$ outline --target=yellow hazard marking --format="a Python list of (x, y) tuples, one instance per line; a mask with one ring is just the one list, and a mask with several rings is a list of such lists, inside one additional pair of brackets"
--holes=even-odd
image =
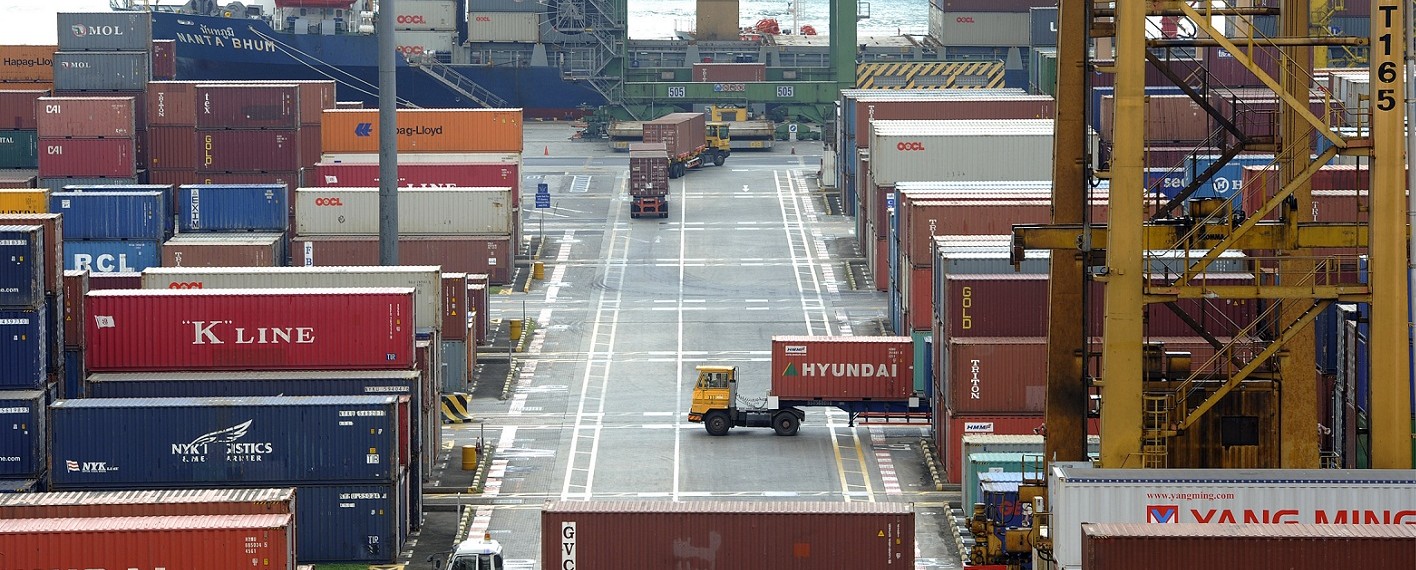
[(868, 89), (963, 89), (1000, 88), (1004, 86), (1004, 63), (1000, 61), (981, 61), (977, 62), (910, 62), (857, 64), (857, 88)]

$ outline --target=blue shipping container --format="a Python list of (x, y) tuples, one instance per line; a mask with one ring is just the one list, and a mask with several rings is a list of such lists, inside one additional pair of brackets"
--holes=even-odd
[[(1240, 155), (1232, 158), (1211, 177), (1208, 181), (1197, 188), (1190, 198), (1231, 198), (1236, 208), (1243, 208), (1243, 167), (1248, 166), (1266, 166), (1272, 163), (1275, 158), (1271, 155)], [(1188, 162), (1184, 180), (1186, 185), (1211, 166), (1220, 157), (1216, 155), (1198, 155), (1192, 157)]]
[(287, 187), (282, 184), (261, 184), (257, 185), (182, 185), (177, 192), (177, 206), (178, 230), (184, 232), (211, 231), (261, 231), (284, 232), (288, 229), (289, 214), (287, 199)]
[(87, 376), (86, 398), (168, 398), (307, 396), (411, 396), (414, 403), (420, 403), (419, 371), (381, 370), (377, 371), (243, 372), (104, 373)]
[(26, 493), (42, 491), (40, 481), (36, 479), (18, 479), (16, 480), (0, 480), (0, 493)]
[(31, 307), (43, 303), (45, 279), (44, 255), (45, 249), (43, 227), (35, 225), (0, 225), (0, 306)]
[(84, 351), (80, 348), (65, 348), (63, 353), (64, 363), (64, 380), (60, 394), (60, 398), (67, 399), (83, 397), (85, 372), (84, 363)]
[(46, 402), (44, 392), (39, 390), (0, 391), (0, 477), (8, 478), (23, 477), (33, 478), (41, 476), (48, 462), (45, 457), (46, 443), (45, 428)]
[(161, 241), (136, 240), (64, 240), (65, 270), (85, 270), (102, 273), (130, 273), (139, 272), (150, 267), (157, 267), (161, 265)]
[(62, 192), (118, 192), (122, 193), (141, 192), (157, 192), (163, 195), (165, 211), (167, 215), (164, 219), (165, 225), (165, 236), (170, 237), (174, 234), (175, 222), (173, 218), (176, 211), (176, 199), (172, 184), (140, 184), (135, 181), (130, 182), (113, 179), (98, 179), (97, 181), (76, 179), (54, 189), (62, 188)]
[(314, 397), (233, 398), (82, 399), (60, 401), (51, 406), (52, 460), (51, 487), (57, 489), (111, 489), (145, 485), (164, 488), (216, 483), (250, 483), (368, 482), (393, 481), (398, 473), (398, 398), (379, 396), (318, 396)]
[(43, 388), (48, 370), (47, 359), (46, 307), (42, 304), (34, 308), (0, 308), (0, 364), (0, 388)]
[(979, 484), (978, 495), (990, 520), (1000, 523), (998, 533), (1001, 540), (1007, 528), (1024, 528), (1031, 524), (1030, 508), (1025, 512), (1023, 506), (1018, 503), (1018, 491), (1023, 473), (997, 471), (978, 473)]
[(165, 240), (170, 221), (166, 206), (166, 199), (161, 192), (144, 191), (138, 192), (105, 192), (85, 191), (81, 192), (54, 192), (50, 198), (50, 212), (64, 214), (65, 241), (80, 239), (104, 240), (117, 239), (151, 240), (158, 241)]
[(1320, 374), (1337, 374), (1338, 352), (1339, 319), (1338, 304), (1330, 305), (1316, 317), (1315, 326), (1315, 354), (1316, 366)]
[(404, 483), (385, 483), (370, 485), (333, 485), (301, 486), (296, 488), (297, 559), (302, 564), (326, 562), (373, 563), (392, 563), (401, 549), (403, 538), (400, 529), (407, 517)]

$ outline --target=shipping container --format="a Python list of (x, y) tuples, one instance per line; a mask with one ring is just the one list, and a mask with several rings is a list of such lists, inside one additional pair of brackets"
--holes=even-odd
[[(519, 154), (516, 161), (503, 164), (490, 163), (442, 164), (400, 164), (398, 168), (399, 187), (507, 187), (519, 190)], [(378, 164), (338, 163), (320, 163), (315, 165), (313, 174), (307, 177), (306, 184), (315, 187), (377, 187), (379, 183)]]
[(1030, 44), (1030, 16), (1027, 11), (1010, 13), (988, 10), (986, 11), (964, 11), (943, 13), (940, 22), (940, 41), (948, 46), (1025, 46)]
[(65, 365), (63, 383), (59, 391), (59, 399), (69, 398), (82, 393), (82, 382), (86, 371), (83, 367), (83, 352), (82, 348), (65, 347), (63, 354)]
[(469, 350), (466, 340), (444, 340), (442, 344), (443, 366), (443, 382), (439, 389), (442, 393), (468, 392), (472, 378), (470, 371), (472, 365), (469, 361)]
[(948, 481), (962, 481), (964, 461), (960, 452), (962, 438), (967, 435), (1031, 435), (1040, 433), (1044, 425), (1042, 414), (1005, 416), (962, 415), (951, 412), (944, 406), (942, 400), (937, 400), (933, 408), (936, 412), (934, 418), (936, 427), (934, 431), (935, 443)]
[(468, 16), (468, 41), (476, 43), (485, 42), (507, 42), (534, 43), (540, 40), (538, 14), (522, 12), (470, 12)]
[(41, 97), (35, 101), (35, 110), (40, 136), (62, 138), (134, 138), (138, 129), (135, 101), (133, 97), (95, 97), (65, 96), (61, 97)]
[(47, 275), (47, 271), (52, 271), (52, 266), (45, 264), (50, 255), (45, 239), (47, 235), (44, 227), (17, 221), (6, 221), (0, 217), (0, 242), (0, 286), (0, 306), (33, 307), (42, 304), (45, 298), (46, 286), (52, 283), (52, 277)]
[(760, 82), (766, 80), (766, 63), (713, 63), (693, 62), (690, 82)]
[(11, 478), (33, 478), (42, 476), (48, 464), (45, 454), (47, 449), (45, 428), (46, 404), (45, 392), (38, 390), (0, 391), (0, 477)]
[(933, 90), (925, 92), (916, 92), (889, 90), (847, 90), (843, 92), (842, 120), (843, 134), (842, 148), (869, 148), (871, 143), (870, 120), (1014, 119), (1047, 119), (1055, 116), (1056, 104), (1051, 96), (1026, 94), (1021, 92), (1001, 94), (993, 90), (980, 90), (968, 89), (955, 92)]
[(471, 0), (467, 3), (469, 12), (545, 12), (545, 5), (533, 0)]
[[(141, 484), (146, 488), (189, 488), (194, 485), (217, 483), (261, 484), (301, 482), (392, 482), (397, 477), (399, 433), (396, 396), (240, 397), (236, 398), (90, 398), (58, 401), (51, 405), (51, 486), (57, 490), (122, 489)], [(104, 430), (88, 429), (100, 424)]]
[(0, 496), (0, 519), (71, 518), (240, 515), (291, 514), (295, 511), (296, 490), (292, 488), (267, 488), (263, 489), (204, 489), (158, 490), (90, 491), (58, 492)]
[(143, 272), (140, 287), (147, 289), (251, 289), (274, 288), (282, 289), (356, 287), (381, 287), (412, 288), (414, 292), (416, 327), (433, 329), (441, 326), (442, 302), (440, 270), (437, 264), (421, 266), (411, 264), (382, 267), (372, 262), (362, 266), (308, 267), (246, 268), (153, 268)]
[(667, 196), (669, 192), (669, 161), (663, 143), (631, 143), (629, 162), (630, 171), (628, 185), (629, 194), (633, 197), (660, 197)]
[(301, 123), (298, 86), (292, 84), (208, 83), (196, 85), (196, 127), (200, 129), (298, 129)]
[(64, 338), (66, 347), (81, 348), (83, 344), (85, 325), (82, 309), (84, 297), (90, 289), (89, 280), (90, 273), (85, 270), (64, 270), (62, 288)]
[(200, 184), (236, 184), (240, 185), (257, 184), (279, 184), (292, 188), (299, 185), (300, 172), (295, 170), (289, 171), (274, 171), (239, 173), (199, 173), (194, 176), (195, 180), (191, 183)]
[(471, 325), (475, 341), (468, 344), (478, 346), (486, 344), (487, 334), (490, 323), (488, 283), (474, 283), (469, 274), (468, 300), (472, 318)]
[(453, 0), (421, 0), (410, 2), (397, 3), (395, 10), (395, 30), (433, 30), (452, 31), (456, 30), (461, 16), (457, 9), (458, 3)]
[[(32, 169), (7, 169), (0, 172), (0, 188), (9, 189), (32, 189), (37, 187), (37, 171)], [(37, 154), (34, 158), (35, 163), (37, 166)]]
[(63, 519), (0, 519), (0, 550), (6, 551), (6, 564), (14, 568), (148, 568), (199, 567), (212, 570), (252, 568), (256, 560), (262, 568), (294, 568), (295, 527), (291, 515), (242, 515), (238, 516), (128, 517)]
[(200, 150), (197, 173), (292, 171), (301, 168), (299, 140), (296, 130), (207, 130), (196, 133)]
[(154, 81), (147, 84), (148, 96), (146, 100), (148, 126), (183, 126), (191, 130), (196, 124), (196, 112), (195, 95), (197, 82), (189, 81)]
[(913, 395), (913, 341), (908, 337), (835, 337), (777, 336), (772, 338), (772, 395), (785, 400), (904, 400)]
[[(100, 185), (109, 186), (115, 185), (124, 186), (139, 185), (138, 176), (128, 177), (88, 177), (71, 176), (67, 177), (49, 177), (39, 179), (38, 186), (48, 188), (66, 188), (70, 186), (96, 186)], [(146, 175), (141, 170), (137, 175)]]
[(40, 178), (80, 177), (85, 178), (111, 177), (118, 178), (129, 178), (137, 176), (135, 139), (86, 139), (40, 138), (38, 142), (38, 168)]
[[(1046, 180), (1051, 178), (1052, 162), (1053, 129), (1051, 120), (1010, 119), (1006, 120), (894, 121), (872, 121), (873, 136), (870, 174), (876, 185), (888, 185), (901, 181), (948, 180), (982, 181), (995, 180)], [(1026, 156), (1028, 161), (997, 161), (997, 156)]]
[(170, 215), (167, 209), (169, 197), (160, 192), (152, 191), (125, 191), (121, 192), (95, 191), (67, 192), (52, 192), (50, 199), (50, 212), (64, 215), (64, 241), (115, 239), (160, 240), (166, 237), (170, 223)]
[(153, 40), (151, 52), (152, 62), (152, 75), (154, 80), (174, 80), (177, 74), (176, 53), (176, 40)]
[(457, 33), (453, 31), (399, 31), (396, 35), (396, 51), (406, 56), (434, 55), (439, 52), (444, 53), (450, 53), (452, 49), (457, 43)]
[[(406, 236), (399, 239), (400, 262), (418, 265), (441, 265), (444, 271), (488, 274), (493, 285), (501, 285), (510, 283), (514, 251), (511, 236)], [(378, 264), (378, 237), (372, 236), (298, 236), (291, 242), (291, 265), (310, 267), (370, 266)]]
[(409, 481), (369, 484), (304, 485), (297, 488), (297, 554), (301, 564), (327, 562), (377, 564), (392, 564), (401, 552), (404, 536), (400, 529), (402, 521), (417, 514), (406, 512)]
[(232, 370), (310, 369), (407, 369), (412, 367), (413, 331), (413, 289), (200, 289), (170, 290), (92, 291), (85, 299), (85, 313), (94, 319), (95, 328), (88, 330), (86, 364), (91, 371)]
[(980, 484), (984, 474), (997, 475), (1007, 474), (1012, 477), (1001, 477), (997, 479), (1019, 482), (1023, 473), (1041, 469), (1043, 453), (1009, 452), (976, 452), (965, 457), (961, 489), (961, 497), (960, 504), (966, 512), (971, 513), (974, 504), (984, 502), (980, 490)]
[(1050, 7), (1031, 7), (1029, 19), (1030, 24), (1029, 45), (1034, 46), (1056, 46), (1058, 29), (1058, 10), (1056, 6)]
[[(1220, 128), (1216, 122), (1212, 127), (1210, 116), (1204, 109), (1186, 94), (1150, 94), (1145, 99), (1146, 142), (1157, 146), (1173, 144), (1200, 144), (1210, 139), (1212, 131)], [(1102, 141), (1113, 141), (1115, 97), (1111, 95), (1103, 95), (1101, 99), (1099, 136)]]
[(1416, 566), (1416, 528), (1405, 526), (1270, 524), (1082, 524), (1082, 565), (1089, 570), (1118, 570), (1142, 567), (1158, 570), (1174, 570), (1212, 567), (1279, 567), (1291, 570), (1325, 570), (1333, 568), (1396, 568)]
[[(1044, 452), (1044, 439), (1042, 435), (1027, 434), (1019, 435), (984, 434), (970, 434), (962, 436), (956, 446), (958, 463), (955, 465), (963, 465), (965, 460), (973, 453), (998, 453), (1002, 452), (1025, 453), (1041, 456)], [(1087, 454), (1099, 453), (1099, 435), (1087, 435)], [(945, 474), (949, 483), (959, 483), (962, 475), (956, 470)]]
[(56, 90), (81, 91), (87, 90), (102, 91), (142, 91), (151, 78), (150, 55), (145, 51), (113, 51), (109, 52), (89, 51), (60, 51), (55, 53), (54, 82)]
[[(411, 153), (429, 152), (436, 153), (520, 153), (523, 147), (521, 113), (519, 109), (491, 110), (487, 109), (427, 110), (398, 110), (399, 151)], [(379, 125), (377, 110), (325, 110), (322, 126), (322, 149), (325, 153), (378, 153)], [(467, 159), (454, 159), (439, 162), (462, 162)], [(407, 157), (399, 157), (401, 162)]]
[(92, 271), (90, 275), (90, 291), (124, 289), (136, 289), (141, 287), (142, 277), (142, 272)]
[(288, 187), (276, 184), (255, 185), (181, 185), (177, 193), (178, 230), (184, 232), (261, 231), (266, 232), (285, 232), (289, 221)]
[(945, 405), (957, 414), (1024, 415), (1044, 412), (1046, 394), (1047, 339), (1043, 337), (998, 338), (980, 337), (976, 338), (951, 338), (937, 345), (946, 354), (939, 382), (945, 394)]
[(703, 113), (672, 113), (643, 124), (643, 143), (664, 143), (671, 157), (683, 158), (706, 145), (706, 121)]
[[(36, 130), (38, 126), (35, 107), (35, 101), (48, 95), (50, 91), (29, 89), (25, 90), (8, 90), (0, 90), (0, 129), (9, 130)], [(8, 54), (0, 60), (10, 62)], [(0, 66), (0, 70), (9, 69), (5, 66)]]
[[(53, 81), (53, 55), (59, 48), (55, 45), (0, 45), (0, 52), (4, 52), (4, 57), (0, 59), (0, 82), (24, 82), (47, 83)], [(8, 121), (0, 122), (0, 125), (8, 125)]]
[(1054, 556), (1061, 568), (1083, 568), (1081, 527), (1083, 523), (1154, 523), (1257, 524), (1280, 526), (1291, 524), (1383, 525), (1400, 526), (1409, 524), (1416, 510), (1416, 470), (1311, 470), (1097, 469), (1055, 465), (1049, 469), (1048, 493), (1053, 518)]
[(0, 132), (0, 168), (12, 169), (32, 169), (37, 168), (39, 163), (37, 131), (29, 130), (9, 130)]
[(130, 273), (135, 274), (148, 268), (161, 266), (163, 241), (128, 239), (102, 240), (73, 239), (64, 241), (64, 270), (84, 270), (100, 273)]
[[(399, 162), (401, 170), (404, 166), (412, 164), (519, 164), (521, 159), (521, 151), (513, 152), (492, 151), (486, 152), (405, 152), (400, 148)], [(321, 162), (327, 163), (378, 165), (380, 155), (374, 151), (352, 151), (348, 152), (321, 152)]]
[(91, 51), (105, 52), (114, 51), (144, 51), (148, 49), (153, 38), (151, 20), (148, 15), (140, 12), (92, 12), (88, 13), (61, 13), (57, 14), (58, 50)]
[(42, 388), (46, 386), (48, 370), (47, 322), (46, 305), (41, 304), (31, 307), (0, 307), (0, 361), (6, 364), (0, 368), (0, 390), (29, 389)]
[(710, 564), (718, 567), (819, 570), (898, 567), (911, 569), (915, 563), (915, 515), (912, 503), (758, 501), (754, 502), (714, 501), (548, 501), (541, 510), (541, 563), (548, 568), (672, 568)]
[(466, 273), (453, 272), (441, 274), (442, 297), (441, 324), (440, 329), (442, 341), (465, 340), (469, 306), (467, 296), (469, 282)]
[(162, 267), (274, 267), (282, 265), (285, 259), (285, 233), (193, 233), (176, 235), (164, 243), (162, 249)]
[(410, 396), (422, 404), (422, 388), (419, 383), (420, 372), (416, 370), (346, 370), (338, 371), (191, 372), (187, 371), (138, 373), (133, 372), (95, 373), (87, 377), (84, 397), (100, 398), (219, 397), (378, 395), (389, 396)]
[[(400, 235), (510, 235), (514, 229), (511, 188), (458, 187), (454, 188), (421, 188), (403, 189), (398, 192), (398, 227)], [(296, 231), (300, 236), (335, 235), (377, 235), (379, 231), (379, 188), (300, 188), (295, 193)]]

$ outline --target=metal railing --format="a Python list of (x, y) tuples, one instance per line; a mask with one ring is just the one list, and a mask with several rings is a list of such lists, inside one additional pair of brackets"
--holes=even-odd
[(409, 57), (409, 64), (419, 68), (429, 75), (462, 94), (472, 101), (489, 108), (509, 108), (508, 102), (454, 70), (449, 66), (431, 57)]

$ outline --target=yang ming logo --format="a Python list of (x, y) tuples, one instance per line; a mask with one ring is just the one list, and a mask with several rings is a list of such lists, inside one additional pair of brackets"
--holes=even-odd
[(1167, 523), (1174, 524), (1179, 522), (1178, 511), (1178, 505), (1150, 505), (1146, 507), (1146, 523)]

